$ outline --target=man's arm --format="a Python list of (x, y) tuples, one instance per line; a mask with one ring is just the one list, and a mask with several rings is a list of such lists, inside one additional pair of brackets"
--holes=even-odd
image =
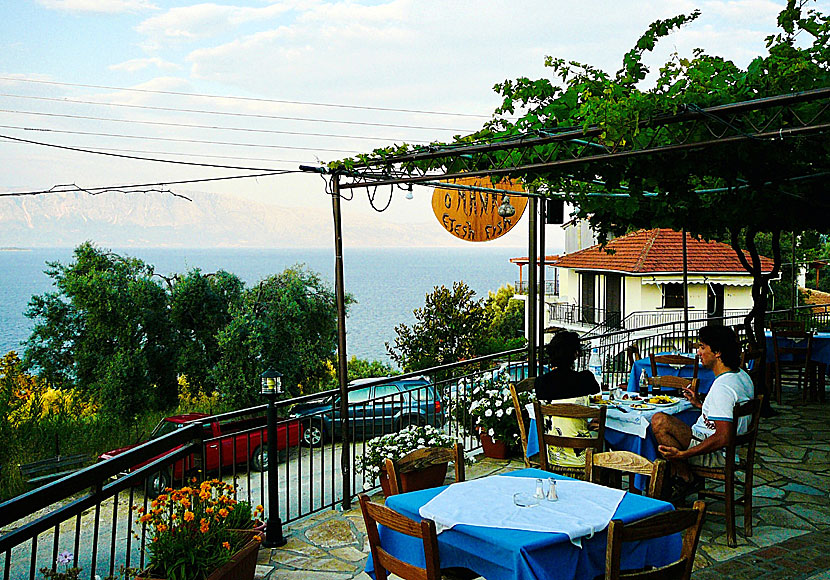
[(722, 421), (714, 420), (715, 432), (697, 445), (686, 450), (682, 450), (672, 447), (660, 445), (658, 449), (666, 459), (673, 460), (684, 460), (694, 456), (707, 454), (722, 448), (727, 444), (729, 433), (731, 426), (731, 421)]

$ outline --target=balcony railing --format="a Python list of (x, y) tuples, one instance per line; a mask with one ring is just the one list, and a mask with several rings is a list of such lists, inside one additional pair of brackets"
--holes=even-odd
[[(202, 473), (208, 446), (217, 444), (216, 439), (204, 439), (203, 421), (228, 419), (265, 412), (265, 405), (200, 421), (47, 485), (0, 504), (0, 579), (37, 579), (40, 567), (54, 568), (58, 553), (67, 549), (75, 554), (74, 564), (84, 569), (81, 578), (112, 575), (120, 565), (143, 567), (146, 562), (144, 549), (151, 534), (136, 521), (130, 505), (147, 506), (152, 499), (152, 484), (165, 472), (174, 487), (191, 475), (218, 477), (237, 484), (237, 498), (268, 506), (268, 477), (278, 477), (279, 517), (286, 523), (351, 500), (364, 488), (376, 485), (355, 469), (354, 459), (362, 454), (365, 440), (385, 429), (375, 422), (378, 407), (402, 404), (394, 396), (358, 403), (348, 446), (331, 437), (312, 447), (282, 443), (280, 456), (270, 458), (270, 471), (260, 472), (252, 465), (251, 440), (263, 437), (263, 426), (233, 435), (233, 444), (226, 447), (233, 456), (229, 464), (210, 473)], [(503, 363), (517, 363), (517, 379), (527, 372), (521, 360), (525, 350), (516, 350), (403, 375), (402, 378), (426, 374), (433, 382), (409, 394), (415, 405), (431, 404), (445, 431), (463, 441), (466, 451), (480, 448), (468, 411), (470, 382), (492, 380), (492, 370)], [(700, 327), (713, 321), (700, 318), (690, 321), (688, 336), (682, 320), (636, 328), (626, 328), (591, 337), (592, 346), (598, 346), (603, 364), (603, 382), (610, 385), (627, 382), (630, 370), (625, 349), (635, 343), (643, 354), (659, 350), (687, 350)], [(278, 402), (285, 415), (294, 403), (329, 400), (316, 415), (302, 417), (303, 427), (333, 421), (337, 411), (332, 405), (338, 390)], [(830, 312), (824, 306), (768, 313), (766, 319), (791, 318), (804, 319), (809, 329), (830, 328)], [(743, 324), (743, 314), (731, 314), (716, 320), (723, 325)], [(411, 414), (394, 426), (398, 428), (419, 420)], [(441, 400), (440, 410), (434, 406), (433, 388)], [(279, 424), (288, 425), (298, 419), (287, 417)], [(344, 470), (341, 459), (349, 459)], [(587, 355), (580, 365), (587, 365)]]
[[(546, 281), (544, 287), (545, 292), (543, 293), (547, 296), (558, 296), (559, 292), (559, 283), (557, 279), (552, 281)], [(529, 291), (529, 283), (524, 279), (523, 281), (516, 281), (514, 285), (518, 294), (527, 294)], [(539, 287), (537, 285), (537, 292)]]

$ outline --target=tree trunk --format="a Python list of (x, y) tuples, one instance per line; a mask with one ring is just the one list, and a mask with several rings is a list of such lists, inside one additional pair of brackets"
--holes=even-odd
[(771, 390), (766, 378), (766, 342), (764, 332), (765, 315), (767, 306), (769, 289), (768, 282), (777, 275), (781, 264), (780, 239), (781, 230), (772, 231), (772, 242), (774, 263), (773, 270), (768, 274), (764, 274), (755, 240), (758, 231), (754, 228), (747, 228), (744, 241), (752, 263), (747, 260), (740, 243), (740, 229), (731, 230), (731, 244), (743, 266), (753, 277), (752, 295), (753, 299), (753, 307), (747, 315), (744, 322), (746, 329), (750, 347), (760, 353), (757, 363), (757, 369), (753, 369), (753, 377), (756, 393), (764, 393), (764, 402), (761, 414), (766, 417), (775, 414), (770, 405)]

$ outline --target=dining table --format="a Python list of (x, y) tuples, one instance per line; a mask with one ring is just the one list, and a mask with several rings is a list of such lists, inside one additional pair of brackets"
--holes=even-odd
[[(629, 392), (637, 392), (639, 388), (640, 380), (643, 370), (648, 378), (652, 377), (651, 363), (650, 358), (646, 357), (635, 361), (632, 365), (626, 390)], [(660, 363), (657, 366), (658, 376), (664, 376), (669, 375), (690, 378), (694, 376), (694, 368), (693, 364), (683, 365), (671, 365)], [(698, 364), (698, 375), (699, 383), (698, 392), (703, 394), (708, 392), (715, 378), (713, 371)], [(678, 353), (684, 356), (691, 358), (695, 358), (695, 354), (691, 353)], [(658, 353), (661, 354), (679, 354), (677, 353)]]
[[(624, 450), (633, 452), (652, 461), (660, 456), (657, 449), (657, 443), (654, 437), (650, 420), (657, 411), (674, 415), (688, 425), (693, 425), (700, 415), (700, 410), (691, 405), (688, 401), (682, 399), (673, 405), (657, 406), (649, 405), (649, 409), (639, 410), (631, 408), (631, 402), (617, 401), (608, 406), (606, 413), (605, 441), (610, 450)], [(531, 457), (539, 452), (539, 444), (536, 432), (536, 423), (532, 413), (532, 405), (528, 405), (530, 417), (526, 455)], [(634, 484), (637, 489), (642, 490), (646, 489), (648, 481), (644, 476), (636, 475)]]
[[(825, 388), (827, 374), (830, 369), (830, 332), (814, 332), (812, 337), (811, 352), (811, 360), (815, 362), (818, 366), (818, 386), (819, 392), (823, 392)], [(765, 354), (767, 363), (773, 363), (767, 365), (767, 381), (771, 384), (775, 360), (775, 353), (772, 332), (768, 330), (765, 333)], [(792, 346), (796, 343), (791, 338), (781, 338), (783, 346)], [(784, 360), (792, 360), (792, 355), (783, 355)]]
[[(440, 564), (442, 568), (466, 568), (489, 580), (559, 580), (594, 578), (604, 574), (608, 522), (615, 518), (627, 523), (674, 509), (670, 503), (530, 468), (440, 487), (394, 495), (386, 498), (386, 506), (415, 521), (427, 517), (436, 522)], [(627, 544), (623, 552), (621, 568), (628, 569), (667, 565), (680, 557), (682, 540), (679, 533), (669, 536)], [(416, 566), (424, 567), (424, 553), (422, 541), (380, 526), (380, 542), (387, 552)], [(538, 499), (534, 505), (522, 507), (514, 501), (514, 493), (532, 497), (538, 478), (555, 480), (559, 500)], [(374, 565), (370, 555), (365, 570), (374, 579)]]

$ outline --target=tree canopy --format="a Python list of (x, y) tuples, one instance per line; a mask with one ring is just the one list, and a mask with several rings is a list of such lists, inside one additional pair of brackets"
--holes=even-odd
[[(563, 198), (575, 206), (575, 217), (588, 220), (602, 241), (635, 228), (668, 227), (712, 239), (727, 237), (754, 278), (755, 327), (758, 332), (766, 306), (767, 282), (778, 274), (781, 231), (830, 231), (824, 192), (830, 170), (830, 23), (827, 16), (813, 8), (813, 0), (789, 0), (778, 17), (779, 32), (766, 38), (766, 54), (755, 57), (745, 69), (726, 59), (697, 49), (689, 57), (676, 54), (659, 68), (654, 84), (645, 87), (649, 70), (642, 57), (679, 26), (692, 25), (699, 12), (654, 22), (622, 58), (621, 68), (613, 75), (593, 66), (552, 57), (545, 59), (552, 78), (505, 80), (494, 87), (503, 99), (492, 120), (476, 133), (426, 147), (393, 146), (329, 165), (330, 170), (359, 184), (373, 181), (366, 169), (382, 174), (387, 182), (414, 176), (425, 181), (468, 173), (519, 178), (537, 195)], [(762, 273), (757, 248), (757, 233), (769, 232), (776, 267), (772, 274)]]

